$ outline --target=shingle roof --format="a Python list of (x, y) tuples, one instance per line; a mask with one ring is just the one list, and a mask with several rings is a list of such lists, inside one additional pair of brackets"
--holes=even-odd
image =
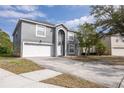
[[(33, 23), (37, 23), (46, 25), (52, 27), (56, 27), (60, 25), (61, 25), (67, 29), (67, 30), (71, 32), (75, 32), (76, 31), (72, 31), (68, 29), (65, 25), (61, 24), (56, 25), (48, 22), (46, 21), (35, 20), (26, 18), (23, 18), (19, 19), (19, 20), (15, 28), (16, 30), (16, 28), (21, 21), (25, 21)], [(15, 32), (15, 31), (14, 29), (13, 36)]]
[(36, 20), (25, 18), (23, 18), (19, 20), (23, 20), (32, 21), (45, 24), (53, 26), (55, 26), (55, 24), (50, 23), (46, 21)]

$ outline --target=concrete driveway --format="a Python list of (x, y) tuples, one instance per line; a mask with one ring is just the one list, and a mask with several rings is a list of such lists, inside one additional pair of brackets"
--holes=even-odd
[[(91, 62), (93, 63), (89, 62), (90, 63), (86, 62), (82, 62), (71, 60), (66, 58), (58, 57), (39, 57), (35, 58), (26, 58), (33, 61), (38, 64), (50, 69), (65, 73), (69, 74), (74, 75), (83, 79), (85, 79), (96, 83), (110, 87), (118, 87), (120, 81), (124, 75), (124, 66), (114, 66), (105, 64), (102, 62)], [(121, 87), (124, 87), (124, 83), (122, 83)]]

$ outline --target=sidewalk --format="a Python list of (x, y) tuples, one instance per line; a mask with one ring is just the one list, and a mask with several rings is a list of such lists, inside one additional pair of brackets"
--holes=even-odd
[(40, 81), (50, 78), (52, 78), (61, 74), (62, 74), (62, 73), (51, 70), (47, 69), (43, 69), (45, 70), (40, 70), (26, 73), (20, 74), (22, 76), (30, 79), (36, 81)]
[[(0, 68), (0, 88), (59, 88), (62, 86), (51, 85), (53, 84), (48, 84), (40, 82), (38, 82), (44, 79), (47, 79), (58, 75), (62, 73), (60, 73), (55, 71), (50, 70), (46, 70), (42, 71), (41, 70), (39, 71), (31, 72), (18, 75), (15, 74)], [(43, 75), (44, 75), (45, 72), (47, 74), (44, 76)], [(43, 76), (43, 77), (42, 79), (42, 75)]]

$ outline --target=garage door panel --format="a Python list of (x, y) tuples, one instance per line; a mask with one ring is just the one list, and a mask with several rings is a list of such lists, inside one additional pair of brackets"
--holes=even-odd
[(124, 56), (124, 48), (112, 48), (112, 55), (117, 56)]
[(24, 44), (23, 49), (23, 57), (38, 57), (47, 56), (51, 56), (51, 46), (35, 45), (33, 44), (34, 45), (29, 44), (31, 45), (27, 44)]

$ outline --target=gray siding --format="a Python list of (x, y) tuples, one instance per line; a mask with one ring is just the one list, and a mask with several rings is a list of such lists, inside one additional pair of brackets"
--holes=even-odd
[(13, 41), (14, 55), (17, 56), (22, 56), (20, 55), (21, 53), (21, 23), (16, 27), (15, 32), (13, 36)]
[(22, 31), (21, 29), (22, 33), (21, 32), (22, 36), (22, 41), (36, 42), (39, 42), (40, 40), (44, 43), (53, 43), (53, 33), (54, 29), (49, 27), (46, 27), (46, 37), (37, 37), (36, 34), (36, 24), (25, 22), (23, 20), (22, 25)]
[(52, 36), (53, 40), (52, 38), (53, 42), (52, 40), (53, 44), (52, 50), (53, 56), (54, 58), (56, 55), (56, 48), (55, 44), (56, 40), (56, 33), (54, 28), (53, 30), (53, 38)]

